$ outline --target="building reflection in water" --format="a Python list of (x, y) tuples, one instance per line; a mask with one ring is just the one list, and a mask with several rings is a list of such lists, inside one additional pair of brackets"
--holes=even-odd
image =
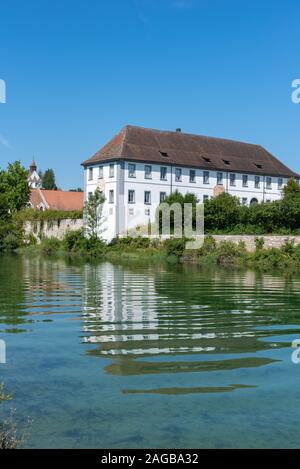
[[(84, 271), (83, 341), (96, 346), (87, 353), (112, 359), (105, 368), (108, 373), (119, 375), (135, 375), (168, 373), (203, 372), (262, 366), (277, 360), (257, 353), (288, 346), (285, 342), (277, 340), (281, 333), (287, 333), (287, 329), (276, 331), (276, 340), (271, 340), (274, 333), (273, 326), (299, 323), (298, 314), (300, 310), (298, 282), (291, 284), (287, 291), (284, 279), (258, 275), (250, 272), (231, 274), (220, 272), (208, 275), (197, 270), (181, 268), (162, 268), (134, 269), (105, 263), (97, 266), (86, 265)], [(286, 294), (292, 295), (293, 302), (289, 301), (291, 311), (287, 311)]]

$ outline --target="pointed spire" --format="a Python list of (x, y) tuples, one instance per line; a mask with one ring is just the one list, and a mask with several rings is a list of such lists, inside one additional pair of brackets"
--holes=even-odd
[(37, 170), (37, 166), (35, 162), (34, 157), (30, 166), (30, 174), (31, 174), (35, 171)]

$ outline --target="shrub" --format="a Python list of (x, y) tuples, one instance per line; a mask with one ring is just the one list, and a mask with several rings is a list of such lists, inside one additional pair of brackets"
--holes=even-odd
[(188, 240), (185, 238), (170, 238), (165, 240), (163, 244), (166, 250), (168, 255), (174, 255), (178, 257), (181, 257), (185, 249), (186, 243)]
[(150, 239), (146, 237), (136, 236), (138, 237), (132, 237), (126, 236), (128, 237), (119, 237), (115, 238), (109, 243), (109, 247), (113, 248), (115, 250), (122, 249), (120, 250), (141, 249), (145, 249), (149, 247), (151, 243)]
[(294, 240), (286, 240), (284, 244), (281, 247), (281, 251), (285, 254), (289, 255), (290, 256), (294, 254), (296, 249), (295, 242)]
[(84, 236), (83, 229), (78, 229), (80, 230), (72, 230), (67, 232), (63, 239), (63, 246), (68, 252), (84, 250), (87, 246), (86, 238)]
[(41, 250), (44, 255), (46, 255), (50, 256), (57, 253), (57, 252), (61, 246), (61, 241), (56, 238), (50, 237), (52, 238), (44, 238), (42, 241), (41, 246)]
[(217, 248), (217, 263), (221, 265), (228, 265), (233, 264), (247, 254), (246, 252), (245, 243), (241, 242), (237, 245), (230, 241), (222, 241)]
[(6, 223), (0, 221), (0, 251), (12, 251), (22, 246), (23, 242), (23, 231), (18, 224), (10, 222)]
[(231, 229), (239, 223), (240, 219), (240, 212), (241, 208), (239, 200), (237, 197), (234, 197), (227, 193), (223, 193), (218, 196), (206, 201), (204, 209), (205, 225), (206, 231), (220, 229), (225, 229), (229, 228)]
[(255, 241), (256, 251), (258, 251), (262, 249), (263, 249), (265, 241), (264, 242), (264, 238), (257, 238), (259, 237), (255, 238)]
[(206, 255), (213, 254), (216, 250), (216, 242), (213, 236), (209, 235), (207, 236), (205, 236), (203, 245), (202, 246), (199, 250), (199, 253), (201, 256)]

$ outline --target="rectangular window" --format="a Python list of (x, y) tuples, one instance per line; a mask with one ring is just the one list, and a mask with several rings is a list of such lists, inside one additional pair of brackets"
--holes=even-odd
[(160, 192), (160, 203), (163, 203), (165, 200), (166, 196), (166, 192)]
[(279, 190), (282, 189), (283, 183), (283, 178), (278, 178), (278, 188)]
[(181, 182), (182, 174), (182, 170), (179, 168), (175, 168), (175, 181), (177, 182)]
[(260, 188), (260, 176), (255, 176), (255, 188)]
[(270, 177), (266, 177), (266, 187), (267, 189), (271, 189), (272, 187), (272, 178)]
[(242, 205), (247, 205), (248, 201), (248, 199), (246, 198), (242, 198)]
[(207, 201), (208, 199), (209, 201), (209, 196), (207, 195), (203, 195), (203, 202)]
[(160, 179), (162, 180), (166, 180), (167, 178), (167, 167), (160, 167)]
[(189, 175), (189, 182), (191, 183), (195, 183), (196, 181), (196, 171), (194, 170), (190, 170)]
[(109, 165), (109, 177), (112, 178), (114, 177), (114, 165), (113, 163)]
[(114, 201), (114, 190), (109, 190), (109, 203), (112, 203), (113, 205)]
[(98, 179), (103, 179), (103, 166), (99, 166)]
[(152, 166), (150, 165), (145, 165), (145, 179), (151, 179), (152, 177)]
[(235, 186), (236, 184), (236, 175), (233, 173), (231, 173), (230, 176), (230, 186)]
[(128, 190), (128, 203), (130, 204), (134, 204), (135, 202), (135, 191), (133, 190)]
[(145, 191), (144, 194), (144, 204), (148, 205), (151, 204), (151, 192), (149, 191)]
[(248, 175), (243, 174), (242, 179), (242, 183), (243, 187), (248, 187)]
[(89, 180), (93, 180), (93, 168), (89, 168), (88, 177)]
[(203, 183), (205, 184), (209, 184), (209, 171), (203, 171)]
[(217, 183), (218, 185), (222, 185), (223, 183), (223, 173), (221, 172), (217, 172)]
[(136, 165), (131, 163), (129, 163), (128, 166), (128, 177), (133, 178), (137, 177), (136, 176)]
[(93, 193), (92, 192), (88, 192), (88, 201), (90, 199)]
[(271, 201), (272, 200), (268, 199), (267, 198), (266, 203), (271, 203)]

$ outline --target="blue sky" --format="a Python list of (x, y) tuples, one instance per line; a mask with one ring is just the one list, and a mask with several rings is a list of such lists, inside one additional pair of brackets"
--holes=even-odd
[(299, 146), (300, 105), (291, 102), (291, 82), (300, 76), (299, 24), (300, 2), (295, 0), (281, 1), (202, 0), (27, 0), (0, 0), (0, 78), (5, 80), (7, 87), (7, 104), (0, 104), (0, 167), (5, 167), (9, 161), (20, 159), (27, 167), (34, 155), (40, 169), (54, 168), (60, 188), (68, 189), (82, 185), (82, 170), (79, 163), (95, 152), (124, 125), (131, 124), (154, 128), (175, 130), (179, 126), (186, 132), (241, 140), (261, 144), (295, 170), (300, 172)]

